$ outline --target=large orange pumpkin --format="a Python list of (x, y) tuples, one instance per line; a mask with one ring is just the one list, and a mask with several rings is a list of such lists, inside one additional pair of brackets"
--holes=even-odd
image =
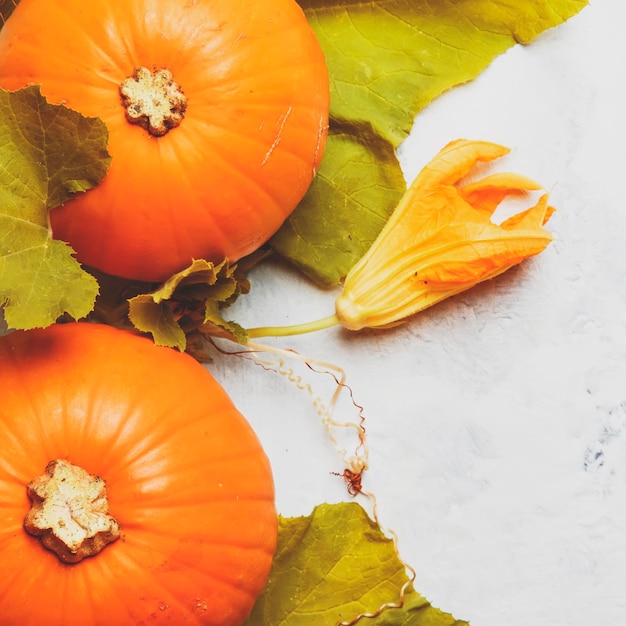
[(109, 151), (113, 159), (108, 175), (97, 188), (81, 195), (50, 213), (54, 237), (70, 242), (81, 262), (115, 275), (150, 281), (161, 281), (190, 264), (192, 258), (235, 261), (263, 244), (278, 228), (303, 197), (321, 160), (327, 132), (329, 97), (328, 76), (323, 53), (299, 5), (292, 0), (22, 0), (0, 33), (0, 87), (12, 90), (37, 83), (50, 102), (61, 103), (88, 116), (99, 116), (109, 128)]
[[(169, 349), (157, 347), (144, 338), (105, 326), (74, 322), (34, 331), (18, 331), (0, 339), (0, 619), (1, 626), (135, 626), (151, 624), (235, 626), (244, 621), (266, 581), (275, 547), (277, 527), (272, 478), (269, 463), (254, 432), (210, 374), (192, 358)], [(66, 461), (105, 481), (110, 513), (120, 525), (120, 538), (75, 564), (63, 562), (23, 528), (30, 505), (26, 486), (54, 459)]]

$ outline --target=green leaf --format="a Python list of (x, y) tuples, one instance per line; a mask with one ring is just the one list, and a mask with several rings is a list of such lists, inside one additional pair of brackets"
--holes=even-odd
[(409, 585), (402, 608), (382, 608), (388, 604), (397, 604), (401, 596), (401, 590), (409, 581), (403, 564), (399, 559), (394, 544), (356, 503), (320, 504), (309, 517), (280, 518), (278, 546), (268, 583), (244, 626), (315, 626), (322, 624), (331, 626), (339, 622), (350, 622), (366, 612), (379, 615), (363, 622), (375, 626), (468, 626), (467, 622), (457, 621), (452, 616), (433, 607)]
[(104, 177), (110, 162), (106, 147), (109, 132), (99, 119), (85, 117), (65, 107), (48, 104), (37, 87), (33, 86), (13, 92), (0, 89), (0, 304), (9, 327), (24, 329), (47, 326), (66, 313), (77, 320), (91, 312), (98, 289), (97, 281), (82, 269), (74, 258), (72, 249), (63, 242), (52, 240), (48, 220), (48, 210), (93, 187)]
[[(298, 0), (325, 51), (331, 83), (331, 130), (344, 135), (339, 143), (332, 136), (312, 190), (270, 243), (274, 248), (322, 286), (335, 285), (365, 252), (382, 226), (380, 216), (389, 213), (389, 206), (380, 200), (387, 188), (379, 189), (380, 178), (388, 182), (389, 160), (378, 161), (377, 154), (387, 155), (403, 141), (411, 130), (415, 116), (435, 98), (450, 88), (474, 79), (498, 56), (516, 43), (527, 44), (542, 32), (567, 20), (587, 5), (586, 0), (340, 0)], [(362, 139), (364, 127), (372, 129), (366, 145), (388, 143), (387, 147), (363, 159), (362, 166), (354, 157), (354, 148)], [(395, 186), (389, 198), (405, 190), (405, 182), (394, 177)], [(359, 225), (356, 241), (350, 241), (353, 224)], [(346, 169), (336, 165), (352, 163), (346, 182)], [(344, 250), (343, 242), (348, 242), (350, 251)]]
[(440, 94), (453, 86), (474, 79), (496, 57), (517, 43), (527, 44), (542, 32), (561, 23), (578, 12), (588, 3), (584, 0), (444, 0), (299, 0), (325, 52), (331, 80), (331, 118), (346, 120), (364, 120), (371, 123), (376, 132), (396, 146), (404, 139), (412, 127), (414, 116)]
[(247, 339), (247, 333), (244, 327), (232, 320), (226, 321), (222, 316), (220, 303), (215, 301), (210, 301), (206, 303), (204, 320), (203, 325), (199, 327), (198, 332), (204, 337), (221, 337), (230, 339), (241, 344), (245, 344)]
[(139, 294), (129, 299), (129, 319), (138, 330), (152, 334), (156, 344), (186, 350), (188, 334), (199, 333), (204, 336), (227, 336), (237, 341), (245, 339), (245, 331), (237, 323), (224, 321), (220, 313), (220, 308), (229, 304), (241, 294), (249, 289), (248, 283), (237, 271), (236, 266), (231, 266), (225, 261), (217, 265), (205, 260), (197, 259), (189, 267), (174, 275), (155, 290), (147, 294)]
[[(323, 163), (306, 196), (286, 224), (271, 241), (272, 248), (282, 256), (288, 258), (319, 285), (330, 286), (339, 282), (373, 242), (404, 192), (405, 184), (401, 169), (392, 146), (373, 132), (369, 126), (362, 124), (358, 126), (337, 125), (329, 136)], [(333, 212), (322, 210), (328, 204), (334, 208)]]
[(186, 346), (186, 335), (166, 302), (160, 300), (153, 294), (141, 294), (129, 299), (129, 317), (135, 328), (143, 332), (148, 332), (153, 336), (154, 342), (158, 345), (176, 348), (184, 352)]

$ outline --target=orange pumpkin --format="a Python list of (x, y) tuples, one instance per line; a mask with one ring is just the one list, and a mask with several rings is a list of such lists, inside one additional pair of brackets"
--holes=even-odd
[(38, 83), (49, 102), (64, 104), (88, 116), (98, 116), (107, 124), (112, 165), (102, 184), (50, 212), (54, 237), (70, 242), (82, 263), (115, 275), (149, 281), (162, 281), (191, 263), (192, 258), (234, 261), (260, 247), (279, 227), (303, 197), (321, 160), (327, 132), (329, 97), (328, 75), (322, 50), (299, 5), (293, 0), (145, 0), (22, 0), (0, 33), (0, 87), (13, 90)]
[[(0, 339), (0, 548), (0, 622), (4, 626), (137, 626), (143, 624), (172, 624), (241, 625), (266, 581), (276, 543), (277, 519), (270, 466), (256, 435), (212, 376), (189, 356), (158, 346), (139, 336), (105, 326), (73, 322), (33, 331), (17, 331)], [(79, 467), (105, 481), (110, 515), (118, 521), (121, 536), (96, 554), (74, 563), (63, 562), (22, 526), (31, 505), (26, 486), (43, 473), (49, 461), (58, 459)]]

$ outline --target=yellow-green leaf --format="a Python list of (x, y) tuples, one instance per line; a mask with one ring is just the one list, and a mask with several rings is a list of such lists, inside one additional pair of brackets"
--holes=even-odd
[[(405, 190), (405, 183), (401, 169), (391, 144), (374, 133), (367, 124), (338, 126), (329, 135), (322, 165), (303, 201), (283, 227), (271, 240), (271, 247), (282, 256), (288, 258), (319, 285), (328, 286), (338, 283), (374, 241)], [(333, 212), (324, 208), (328, 206), (334, 207)]]
[(333, 119), (350, 120), (364, 120), (371, 123), (376, 132), (396, 146), (404, 139), (412, 127), (414, 116), (440, 94), (455, 85), (472, 80), (498, 56), (516, 43), (528, 44), (543, 31), (560, 24), (577, 13), (587, 4), (585, 0), (299, 0), (325, 52), (331, 81), (331, 115)]
[[(441, 93), (475, 78), (499, 55), (517, 43), (527, 44), (543, 31), (561, 24), (584, 8), (588, 0), (323, 0), (298, 0), (325, 51), (331, 83), (331, 129), (343, 133), (342, 141), (332, 138), (311, 191), (271, 242), (278, 252), (323, 286), (335, 284), (365, 252), (382, 227), (381, 217), (389, 207), (381, 199), (380, 178), (386, 179), (390, 160), (377, 160), (377, 155), (391, 153), (410, 132), (415, 116)], [(363, 128), (370, 128), (376, 143), (387, 142), (387, 149), (362, 159), (362, 164), (354, 160), (354, 145), (361, 139)], [(394, 194), (405, 191), (404, 181), (395, 179)], [(360, 225), (356, 239), (350, 242), (353, 224)], [(345, 137), (346, 132), (355, 132), (356, 138)], [(350, 170), (336, 165), (351, 163)], [(341, 245), (347, 241), (349, 251)], [(349, 186), (350, 196), (343, 193)]]
[(245, 626), (332, 626), (340, 622), (350, 622), (358, 616), (367, 613), (380, 614), (373, 619), (363, 621), (374, 626), (468, 626), (467, 622), (460, 621), (435, 608), (409, 585), (401, 608), (381, 608), (385, 605), (399, 603), (402, 588), (409, 582), (404, 566), (399, 559), (393, 543), (356, 503), (320, 504), (308, 517), (280, 518), (278, 546), (268, 584), (256, 604)]
[(156, 345), (171, 347), (184, 351), (186, 347), (186, 336), (184, 332), (167, 303), (162, 301), (156, 301), (153, 294), (141, 294), (129, 299), (129, 318), (137, 330), (151, 334)]
[(24, 329), (47, 326), (65, 313), (76, 319), (83, 317), (92, 310), (98, 287), (94, 278), (83, 270), (74, 258), (72, 249), (64, 243), (52, 239), (48, 221), (48, 210), (93, 187), (104, 177), (110, 162), (106, 147), (109, 132), (99, 119), (87, 118), (65, 107), (48, 104), (36, 86), (12, 92), (0, 89), (0, 304), (9, 327)]
[(205, 260), (197, 259), (187, 268), (176, 274), (150, 293), (137, 295), (129, 299), (129, 319), (138, 330), (152, 334), (156, 344), (186, 350), (188, 335), (192, 333), (200, 333), (204, 335), (226, 335), (243, 340), (243, 330), (237, 323), (224, 321), (219, 312), (221, 307), (230, 303), (241, 293), (247, 291), (248, 285), (244, 278), (236, 273), (236, 266), (231, 266), (225, 261), (217, 265)]

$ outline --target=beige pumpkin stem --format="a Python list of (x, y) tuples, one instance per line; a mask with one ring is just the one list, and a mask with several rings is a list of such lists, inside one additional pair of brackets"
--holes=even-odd
[(179, 85), (174, 81), (171, 72), (166, 69), (152, 71), (144, 67), (137, 67), (131, 77), (125, 79), (120, 85), (120, 93), (125, 111), (126, 118), (130, 123), (139, 125), (147, 130), (151, 136), (162, 137), (181, 123), (184, 117), (187, 105), (187, 99)]
[(27, 487), (27, 492), (33, 506), (25, 517), (24, 527), (27, 532), (39, 538), (44, 546), (55, 553), (62, 562), (75, 563), (86, 557), (95, 555), (120, 536), (120, 528), (118, 522), (108, 514), (108, 502), (105, 482), (99, 477), (90, 475), (86, 470), (61, 459), (49, 461), (44, 474), (32, 480)]

